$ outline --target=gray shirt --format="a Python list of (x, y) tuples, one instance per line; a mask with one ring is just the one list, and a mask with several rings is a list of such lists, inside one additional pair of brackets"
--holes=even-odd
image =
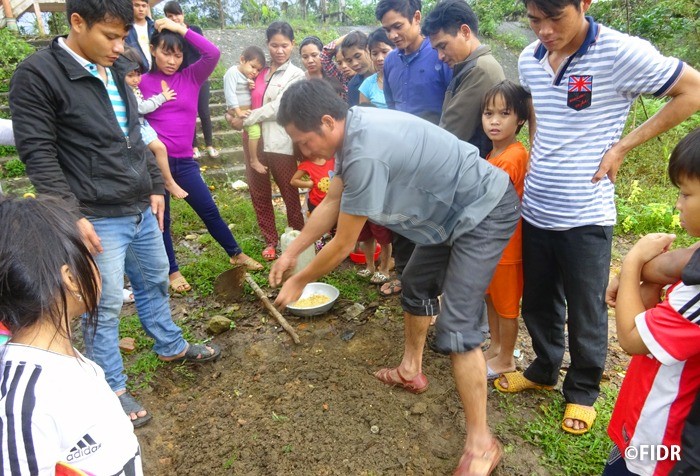
[(345, 136), (342, 148), (336, 155), (336, 173), (342, 178), (344, 185), (341, 201), (341, 212), (353, 215), (366, 216), (372, 221), (385, 226), (419, 244), (452, 243), (455, 237), (472, 230), (494, 209), (505, 193), (509, 180), (508, 175), (479, 157), (478, 149), (468, 143), (459, 140), (452, 134), (426, 121), (403, 112), (370, 108), (353, 107), (348, 112), (345, 125)]
[(227, 107), (230, 109), (238, 107), (250, 107), (251, 103), (251, 94), (248, 79), (244, 74), (239, 71), (237, 66), (230, 67), (224, 76), (224, 90)]

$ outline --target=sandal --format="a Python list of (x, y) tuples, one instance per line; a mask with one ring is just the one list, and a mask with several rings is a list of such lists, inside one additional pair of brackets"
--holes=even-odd
[(370, 283), (375, 284), (382, 284), (388, 282), (390, 278), (386, 275), (381, 272), (378, 271), (373, 274), (371, 280), (370, 278)]
[[(429, 388), (429, 383), (426, 376), (421, 372), (412, 379), (410, 380), (405, 379), (400, 373), (398, 367), (396, 368), (384, 368), (374, 373), (375, 378), (385, 384), (393, 387), (395, 386), (400, 387), (411, 393), (418, 394), (425, 392)], [(397, 381), (391, 377), (391, 372), (395, 370), (399, 380)]]
[(373, 272), (365, 268), (366, 269), (358, 270), (356, 274), (361, 277), (366, 278), (372, 276)]
[(220, 154), (218, 150), (211, 146), (210, 146), (206, 148), (208, 154), (210, 158), (218, 158)]
[(488, 476), (493, 472), (502, 459), (503, 453), (503, 448), (500, 442), (494, 438), (490, 448), (480, 455), (477, 455), (472, 452), (465, 452), (461, 458), (458, 466), (452, 476)]
[[(597, 416), (597, 412), (594, 408), (582, 405), (571, 403), (567, 403), (565, 409), (564, 415), (561, 426), (563, 430), (570, 434), (579, 435), (586, 433), (590, 430)], [(565, 419), (577, 420), (586, 424), (586, 428), (580, 429), (576, 429), (565, 425)]]
[(241, 252), (240, 254), (232, 256), (230, 259), (230, 263), (234, 266), (243, 266), (249, 271), (257, 271), (263, 269), (263, 265), (258, 262), (257, 261)]
[(192, 288), (191, 286), (183, 276), (180, 276), (170, 281), (170, 286), (171, 290), (175, 293), (182, 293), (190, 291)]
[(166, 360), (161, 357), (159, 358), (166, 362), (171, 363), (186, 362), (201, 363), (217, 359), (221, 353), (221, 349), (215, 344), (210, 343), (208, 344), (188, 344), (188, 347), (184, 355), (171, 360)]
[[(143, 416), (139, 417), (137, 412), (145, 411), (144, 407), (127, 391), (126, 392), (118, 396), (119, 401), (125, 413), (130, 420), (134, 428), (138, 428), (145, 425), (147, 423), (152, 419), (152, 415), (149, 413)], [(137, 418), (132, 420), (130, 416), (131, 413), (137, 414)]]
[(276, 259), (277, 257), (276, 250), (274, 246), (268, 246), (263, 250), (262, 254), (263, 258), (268, 261), (272, 261)]
[(515, 393), (530, 389), (537, 390), (553, 390), (554, 386), (538, 384), (527, 379), (522, 372), (509, 372), (501, 374), (504, 379), (505, 378), (508, 384), (507, 388), (502, 386), (500, 382), (500, 378), (494, 380), (494, 384), (495, 388), (504, 393)]
[(399, 279), (395, 279), (383, 285), (380, 289), (380, 295), (384, 297), (389, 297), (401, 293), (402, 289), (401, 281)]

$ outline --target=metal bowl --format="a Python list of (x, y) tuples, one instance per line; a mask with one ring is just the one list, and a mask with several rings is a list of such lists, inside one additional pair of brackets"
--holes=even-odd
[(305, 298), (315, 294), (321, 294), (330, 298), (330, 301), (318, 306), (301, 308), (288, 305), (287, 308), (292, 314), (303, 317), (319, 315), (324, 313), (331, 309), (331, 308), (339, 297), (339, 290), (333, 286), (328, 284), (318, 282), (314, 282), (306, 285), (299, 299)]

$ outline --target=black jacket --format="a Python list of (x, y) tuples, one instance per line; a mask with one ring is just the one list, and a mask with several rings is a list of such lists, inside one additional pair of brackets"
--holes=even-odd
[[(133, 48), (137, 51), (141, 58), (141, 64), (147, 69), (149, 65), (147, 58), (152, 58), (150, 50), (145, 52), (143, 51), (139, 42), (137, 33), (135, 27), (132, 25), (130, 28), (126, 38), (125, 39), (125, 43)], [(148, 37), (149, 41), (155, 31), (154, 20), (146, 16)]]
[(60, 196), (77, 212), (87, 216), (114, 217), (138, 214), (149, 206), (151, 194), (164, 194), (163, 180), (154, 158), (141, 139), (136, 100), (132, 91), (125, 84), (124, 77), (135, 65), (121, 56), (110, 70), (126, 106), (130, 133), (125, 136), (117, 121), (106, 88), (100, 79), (93, 76), (54, 40), (49, 47), (33, 54), (19, 65), (11, 80), (9, 98), (17, 149), (21, 160), (26, 164), (27, 174), (38, 192)]

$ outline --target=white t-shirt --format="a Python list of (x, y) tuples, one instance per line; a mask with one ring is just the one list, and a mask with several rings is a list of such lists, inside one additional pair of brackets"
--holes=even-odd
[(0, 451), (2, 455), (2, 465), (8, 474), (27, 474), (54, 475), (57, 462), (62, 462), (93, 475), (135, 475), (143, 475), (140, 449), (131, 423), (122, 409), (118, 399), (106, 382), (102, 369), (93, 362), (78, 354), (78, 358), (23, 345), (8, 343), (0, 352)]
[(148, 33), (148, 23), (146, 22), (142, 25), (138, 25), (134, 22), (133, 27), (136, 32), (139, 45), (145, 56), (148, 63), (149, 70), (151, 66), (152, 58), (150, 52), (150, 41)]
[(14, 146), (14, 140), (12, 122), (10, 119), (4, 119), (0, 118), (0, 145), (5, 145)]

